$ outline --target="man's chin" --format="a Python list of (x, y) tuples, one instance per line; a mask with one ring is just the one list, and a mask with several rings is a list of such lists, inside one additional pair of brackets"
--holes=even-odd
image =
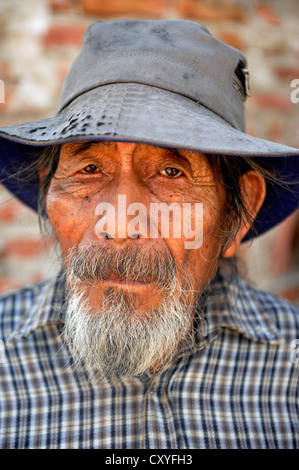
[(165, 298), (166, 291), (163, 292), (161, 287), (155, 283), (142, 283), (128, 280), (124, 281), (112, 280), (96, 281), (91, 284), (86, 282), (81, 281), (77, 283), (78, 291), (83, 294), (84, 298), (88, 299), (91, 314), (95, 315), (101, 313), (104, 304), (114, 297), (114, 302), (123, 302), (129, 310), (137, 316), (145, 314), (148, 314), (159, 307)]
[(93, 381), (100, 382), (104, 380), (114, 381), (123, 378), (128, 378), (136, 376), (148, 371), (156, 371), (161, 370), (171, 363), (183, 341), (191, 341), (192, 326), (194, 319), (194, 309), (190, 307), (181, 291), (174, 288), (172, 294), (162, 296), (156, 307), (145, 302), (144, 296), (130, 290), (107, 284), (107, 288), (102, 290), (94, 286), (89, 286), (89, 296), (82, 288), (82, 282), (72, 280), (67, 307), (64, 336), (73, 357), (75, 367), (86, 372)]

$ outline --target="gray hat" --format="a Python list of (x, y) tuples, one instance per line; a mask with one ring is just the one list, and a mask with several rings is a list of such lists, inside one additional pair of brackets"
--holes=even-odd
[[(204, 26), (190, 21), (162, 21), (119, 20), (108, 22), (96, 22), (90, 25), (86, 31), (82, 50), (72, 66), (66, 78), (58, 112), (56, 116), (36, 122), (0, 128), (0, 144), (2, 148), (2, 165), (24, 161), (29, 150), (33, 152), (43, 146), (73, 141), (93, 139), (139, 142), (211, 153), (245, 156), (260, 156), (271, 157), (280, 166), (287, 167), (282, 162), (288, 161), (291, 166), (290, 173), (298, 172), (298, 149), (256, 138), (245, 133), (244, 103), (249, 92), (247, 62), (244, 54), (214, 38)], [(287, 200), (288, 209), (279, 211), (279, 216), (259, 229), (261, 233), (280, 221), (298, 206), (297, 195), (290, 205), (289, 194), (282, 197)], [(37, 207), (32, 193), (19, 192), (18, 196), (31, 207)]]

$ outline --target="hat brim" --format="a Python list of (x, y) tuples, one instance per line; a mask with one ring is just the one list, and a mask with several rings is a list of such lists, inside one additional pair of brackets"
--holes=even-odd
[[(45, 146), (92, 139), (139, 142), (168, 147), (192, 150), (208, 153), (239, 156), (266, 157), (270, 159), (269, 164), (292, 183), (289, 188), (272, 185), (268, 188), (266, 199), (255, 223), (256, 233), (261, 234), (283, 220), (298, 207), (299, 195), (299, 149), (290, 147), (254, 137), (234, 128), (215, 113), (187, 97), (159, 88), (137, 83), (114, 83), (92, 89), (78, 96), (56, 116), (38, 121), (14, 126), (0, 128), (1, 160), (0, 172), (5, 168), (9, 174), (9, 168), (15, 168), (18, 164), (24, 164), (30, 156)], [(36, 210), (37, 206), (37, 188), (22, 192), (16, 179), (11, 177), (1, 182), (26, 204)], [(1, 180), (4, 173), (0, 173)]]

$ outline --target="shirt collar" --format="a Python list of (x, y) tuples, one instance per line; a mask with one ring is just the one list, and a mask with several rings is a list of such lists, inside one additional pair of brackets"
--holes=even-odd
[(16, 341), (28, 335), (39, 327), (50, 323), (55, 322), (64, 317), (65, 301), (65, 277), (62, 270), (54, 277), (31, 286), (21, 289), (20, 293), (24, 295), (24, 300), (17, 299), (18, 302), (24, 302), (20, 319), (20, 321), (17, 326), (7, 339), (5, 342)]
[(200, 347), (211, 340), (221, 329), (226, 328), (237, 331), (245, 337), (256, 342), (259, 341), (274, 344), (278, 344), (282, 341), (279, 331), (274, 322), (273, 302), (266, 302), (271, 294), (261, 292), (248, 285), (238, 276), (233, 275), (229, 272), (223, 273), (219, 270), (210, 285), (205, 308), (204, 321), (205, 330), (202, 336), (202, 341)]

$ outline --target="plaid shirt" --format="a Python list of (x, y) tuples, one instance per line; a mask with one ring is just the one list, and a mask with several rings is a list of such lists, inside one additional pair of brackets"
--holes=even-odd
[(247, 286), (240, 278), (227, 281), (218, 274), (212, 283), (213, 287), (206, 306), (206, 326), (204, 334), (198, 337), (196, 347), (191, 351), (180, 352), (170, 368), (154, 377), (147, 373), (129, 380), (122, 380), (120, 384), (99, 386), (87, 380), (84, 374), (75, 374), (69, 366), (71, 358), (62, 338), (64, 286), (60, 280), (45, 281), (4, 296), (0, 299), (0, 330), (2, 334), (0, 365), (0, 448), (69, 448), (143, 449), (230, 448), (299, 448), (299, 409), (298, 364), (296, 351), (299, 335), (299, 310), (285, 301)]

